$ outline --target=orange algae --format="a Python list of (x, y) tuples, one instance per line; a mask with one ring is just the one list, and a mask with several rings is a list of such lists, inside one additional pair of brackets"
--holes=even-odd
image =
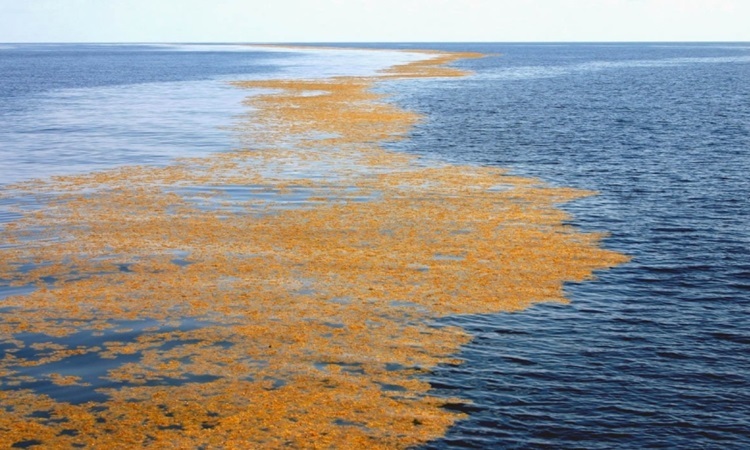
[[(590, 193), (544, 186), (540, 181), (511, 176), (499, 169), (437, 164), (384, 150), (381, 142), (403, 137), (421, 117), (384, 102), (372, 89), (381, 80), (465, 75), (445, 64), (476, 54), (437, 53), (424, 60), (397, 66), (376, 77), (299, 81), (237, 82), (238, 87), (272, 89), (272, 93), (248, 99), (254, 111), (236, 130), (259, 151), (240, 151), (182, 160), (169, 167), (132, 167), (17, 186), (16, 191), (41, 196), (49, 205), (2, 230), (0, 277), (20, 286), (37, 285), (35, 292), (2, 300), (0, 342), (9, 348), (0, 365), (0, 448), (33, 439), (47, 446), (210, 448), (295, 447), (407, 448), (437, 438), (462, 416), (441, 406), (462, 400), (433, 397), (421, 375), (440, 363), (456, 363), (452, 356), (472, 337), (459, 328), (436, 326), (434, 320), (448, 315), (518, 311), (538, 301), (564, 301), (563, 282), (591, 279), (593, 271), (622, 263), (626, 257), (599, 247), (600, 235), (583, 233), (565, 224), (570, 217), (554, 206)], [(91, 390), (85, 377), (57, 373), (55, 364), (85, 355), (117, 363), (96, 381), (101, 399), (72, 405), (22, 386), (43, 379), (60, 386)], [(98, 337), (91, 346), (67, 344), (65, 338), (84, 332)], [(26, 345), (23, 333), (32, 331), (45, 337)], [(36, 357), (24, 357), (30, 347)]]

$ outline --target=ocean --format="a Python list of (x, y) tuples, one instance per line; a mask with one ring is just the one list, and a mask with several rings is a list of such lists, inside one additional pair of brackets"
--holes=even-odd
[[(473, 72), (467, 77), (384, 81), (377, 86), (396, 105), (424, 116), (405, 139), (387, 143), (389, 150), (454, 164), (499, 168), (555, 186), (593, 191), (597, 194), (560, 205), (571, 216), (567, 223), (583, 231), (607, 233), (602, 246), (631, 257), (629, 262), (595, 273), (595, 279), (564, 285), (568, 303), (540, 303), (522, 311), (491, 314), (461, 314), (440, 319), (438, 324), (462, 327), (474, 337), (456, 356), (462, 364), (440, 364), (422, 377), (430, 383), (432, 395), (471, 400), (469, 404), (449, 404), (450, 408), (468, 415), (423, 448), (749, 448), (750, 442), (750, 111), (750, 43), (521, 44), (445, 44), (370, 44), (357, 47), (482, 52), (485, 58), (457, 61), (453, 66)], [(236, 122), (247, 117), (246, 91), (235, 88), (229, 81), (328, 77), (336, 75), (368, 76), (390, 65), (415, 60), (409, 53), (381, 52), (366, 55), (350, 50), (301, 51), (249, 48), (233, 45), (7, 45), (0, 47), (0, 190), (14, 183), (134, 165), (169, 166), (176, 158), (198, 157), (250, 145), (233, 130)], [(39, 209), (32, 199), (0, 198), (0, 227), (20, 219), (19, 209)], [(6, 297), (29, 291), (0, 278), (0, 314), (12, 323), (12, 310), (1, 306)], [(35, 380), (23, 388), (48, 393), (56, 387)], [(5, 359), (13, 352), (12, 335), (0, 343)], [(11, 391), (18, 387), (0, 379), (0, 390)]]

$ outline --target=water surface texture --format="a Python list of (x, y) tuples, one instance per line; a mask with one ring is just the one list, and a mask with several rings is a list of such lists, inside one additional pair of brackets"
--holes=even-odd
[(584, 229), (610, 231), (606, 246), (633, 256), (632, 262), (601, 274), (596, 282), (567, 286), (572, 305), (540, 305), (521, 313), (482, 317), (461, 317), (452, 322), (467, 326), (478, 336), (462, 353), (465, 365), (441, 369), (434, 379), (435, 388), (444, 393), (462, 393), (475, 401), (471, 417), (430, 448), (464, 447), (485, 448), (747, 448), (750, 444), (750, 87), (750, 48), (747, 44), (525, 45), (440, 45), (444, 48), (499, 53), (503, 55), (459, 64), (478, 72), (473, 78), (444, 83), (429, 81), (401, 95), (402, 104), (429, 113), (430, 120), (417, 129), (407, 146), (414, 151), (440, 155), (453, 160), (506, 167), (561, 185), (596, 190), (601, 194), (565, 206)]
[[(564, 206), (583, 230), (610, 232), (606, 247), (631, 256), (633, 261), (600, 274), (595, 282), (567, 285), (568, 305), (544, 304), (513, 314), (454, 317), (443, 322), (467, 329), (476, 337), (460, 354), (462, 365), (440, 367), (429, 378), (435, 394), (472, 399), (471, 407), (456, 406), (470, 415), (430, 448), (750, 448), (750, 180), (750, 45), (746, 44), (441, 44), (409, 46), (497, 54), (456, 64), (477, 73), (468, 78), (394, 82), (385, 87), (401, 106), (424, 113), (427, 119), (412, 132), (411, 139), (391, 145), (395, 149), (461, 163), (502, 167), (558, 185), (594, 190), (600, 193)], [(303, 54), (228, 46), (11, 46), (0, 50), (0, 184), (129, 164), (165, 164), (175, 158), (228, 150), (239, 144), (230, 129), (246, 93), (227, 85), (226, 80), (370, 73), (387, 61)], [(19, 293), (19, 288), (0, 287), (0, 299)], [(0, 224), (15, 219), (0, 207)]]

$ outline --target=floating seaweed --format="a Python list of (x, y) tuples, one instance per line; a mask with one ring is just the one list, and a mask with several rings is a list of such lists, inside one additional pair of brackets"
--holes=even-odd
[(236, 82), (238, 88), (271, 90), (246, 100), (252, 111), (237, 129), (248, 149), (177, 161), (169, 167), (131, 167), (16, 185), (5, 194), (36, 196), (45, 206), (1, 230), (0, 278), (25, 290), (0, 302), (0, 346), (6, 355), (0, 362), (0, 447), (42, 445), (46, 447), (149, 447), (194, 448), (296, 447), (407, 448), (439, 437), (464, 414), (454, 407), (461, 399), (436, 397), (421, 376), (437, 365), (459, 363), (453, 357), (472, 337), (460, 328), (435, 325), (438, 318), (458, 314), (484, 314), (520, 310), (542, 301), (566, 302), (562, 283), (590, 279), (594, 271), (625, 262), (625, 256), (600, 248), (600, 234), (583, 233), (566, 224), (570, 217), (556, 205), (591, 193), (546, 186), (537, 180), (511, 176), (501, 169), (443, 164), (385, 150), (383, 143), (404, 137), (421, 118), (386, 101), (372, 89), (384, 80), (465, 76), (447, 64), (476, 54), (426, 52), (423, 60), (396, 66), (374, 77)]

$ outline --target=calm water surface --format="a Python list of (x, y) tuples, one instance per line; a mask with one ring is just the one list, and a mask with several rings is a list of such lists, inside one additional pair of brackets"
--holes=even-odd
[(246, 110), (242, 102), (250, 92), (230, 86), (229, 81), (275, 78), (313, 78), (340, 75), (368, 75), (390, 65), (415, 59), (413, 54), (390, 52), (367, 53), (348, 50), (295, 52), (234, 45), (57, 45), (53, 44), (25, 45), (4, 44), (0, 51), (0, 185), (47, 176), (87, 172), (128, 164), (166, 164), (178, 157), (198, 156), (240, 147), (238, 136), (229, 129)]
[[(630, 263), (599, 274), (597, 281), (567, 286), (571, 305), (542, 304), (521, 313), (451, 318), (445, 322), (468, 328), (477, 338), (462, 351), (463, 366), (440, 367), (430, 379), (437, 394), (471, 398), (470, 417), (429, 448), (750, 448), (750, 172), (750, 44), (628, 44), (612, 45), (450, 44), (431, 47), (503, 54), (459, 63), (477, 74), (467, 79), (401, 81), (384, 87), (400, 105), (426, 113), (428, 120), (394, 148), (463, 163), (499, 166), (555, 184), (599, 191), (599, 195), (565, 205), (580, 228), (611, 233), (605, 245), (634, 257)], [(63, 173), (76, 173), (132, 163), (166, 164), (174, 158), (229, 150), (240, 144), (227, 128), (244, 109), (240, 103), (245, 94), (225, 83), (235, 79), (366, 74), (406, 56), (356, 57), (346, 52), (310, 55), (227, 46), (75, 46), (3, 46), (0, 51), (0, 184)], [(0, 286), (0, 299), (15, 292)], [(12, 219), (0, 207), (0, 223)]]

